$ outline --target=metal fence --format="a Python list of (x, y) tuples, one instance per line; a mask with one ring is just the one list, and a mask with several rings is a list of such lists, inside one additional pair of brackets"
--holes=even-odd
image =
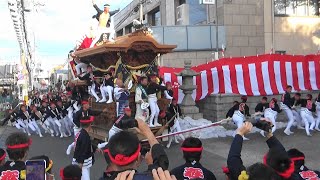
[[(211, 50), (216, 49), (216, 25), (199, 25), (195, 26), (189, 25), (187, 26), (157, 26), (150, 28), (152, 29), (154, 38), (161, 44), (168, 44), (177, 45), (177, 48), (173, 51), (178, 51)], [(226, 35), (224, 26), (218, 26), (218, 48), (222, 48), (222, 45), (226, 45)]]

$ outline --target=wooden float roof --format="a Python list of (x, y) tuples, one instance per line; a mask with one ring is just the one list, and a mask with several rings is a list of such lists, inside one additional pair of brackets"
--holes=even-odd
[(147, 32), (143, 30), (139, 30), (130, 34), (116, 38), (114, 42), (109, 42), (96, 47), (80, 50), (75, 52), (75, 55), (81, 58), (82, 57), (92, 56), (93, 55), (114, 52), (126, 52), (129, 50), (133, 50), (139, 52), (150, 51), (150, 50), (156, 53), (165, 54), (171, 52), (172, 52), (172, 50), (178, 46), (174, 45), (168, 45), (160, 44), (156, 41), (152, 35)]

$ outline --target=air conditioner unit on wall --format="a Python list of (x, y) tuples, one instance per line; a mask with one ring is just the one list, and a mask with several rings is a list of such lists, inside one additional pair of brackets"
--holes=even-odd
[(187, 4), (181, 4), (183, 5), (177, 6), (176, 11), (176, 25), (189, 25), (189, 5)]

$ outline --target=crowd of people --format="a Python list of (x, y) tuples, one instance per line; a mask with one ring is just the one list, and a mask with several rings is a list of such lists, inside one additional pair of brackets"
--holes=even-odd
[[(236, 124), (238, 129), (243, 125), (247, 118), (251, 117), (257, 119), (257, 120), (262, 117), (266, 118), (268, 122), (272, 123), (272, 134), (276, 131), (277, 127), (276, 121), (278, 114), (283, 111), (286, 115), (288, 122), (286, 127), (284, 133), (289, 136), (295, 132), (290, 131), (295, 122), (297, 129), (305, 129), (307, 136), (312, 136), (311, 131), (320, 131), (320, 92), (314, 100), (312, 94), (307, 94), (305, 98), (301, 98), (301, 93), (296, 92), (292, 98), (291, 94), (292, 90), (292, 86), (288, 85), (285, 93), (281, 97), (280, 103), (278, 105), (278, 101), (276, 98), (272, 98), (269, 103), (267, 97), (262, 97), (261, 101), (256, 106), (254, 115), (250, 115), (249, 110), (249, 106), (245, 103), (247, 103), (247, 96), (241, 96), (241, 102), (235, 101), (233, 106), (227, 113), (226, 117), (231, 120)], [(264, 136), (264, 131), (261, 131), (261, 135)], [(243, 136), (244, 140), (248, 140), (249, 139)], [(233, 136), (235, 136), (237, 131), (236, 130)]]
[[(80, 119), (81, 129), (77, 137), (73, 159), (73, 164), (60, 169), (60, 178), (63, 180), (69, 180), (90, 179), (90, 169), (94, 164), (95, 160), (94, 155), (98, 152), (103, 152), (107, 166), (101, 167), (101, 180), (126, 180), (139, 179), (172, 180), (197, 179), (216, 180), (214, 173), (201, 165), (201, 161), (203, 149), (203, 144), (200, 139), (192, 137), (185, 138), (181, 146), (181, 150), (185, 163), (168, 171), (170, 161), (163, 147), (158, 141), (147, 124), (141, 120), (136, 120), (138, 132), (147, 138), (151, 148), (148, 152), (142, 153), (142, 146), (136, 134), (128, 131), (120, 131), (112, 136), (105, 147), (100, 149), (92, 144), (88, 133), (94, 120), (94, 116), (88, 116)], [(269, 148), (262, 160), (248, 167), (244, 167), (241, 155), (243, 137), (251, 131), (253, 126), (251, 122), (245, 122), (237, 131), (230, 148), (226, 163), (228, 167), (223, 167), (223, 171), (226, 175), (226, 179), (233, 180), (301, 180), (305, 179), (310, 180), (315, 180), (320, 179), (320, 172), (315, 170), (308, 169), (305, 163), (305, 154), (297, 149), (292, 149), (286, 150), (279, 140), (270, 132), (264, 132), (267, 139), (266, 142)], [(20, 180), (28, 177), (26, 162), (28, 152), (33, 143), (27, 134), (20, 132), (9, 134), (5, 144), (5, 151), (0, 148), (0, 179)], [(52, 173), (53, 165), (53, 161), (48, 157), (43, 155), (31, 158), (28, 160), (42, 160), (46, 162), (45, 170), (47, 179), (56, 179)], [(149, 167), (143, 172), (137, 171), (143, 161)], [(267, 121), (264, 117), (260, 121)]]

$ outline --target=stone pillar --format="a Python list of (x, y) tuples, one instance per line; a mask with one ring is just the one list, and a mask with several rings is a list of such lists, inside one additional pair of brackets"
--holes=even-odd
[(203, 114), (201, 113), (199, 113), (199, 108), (197, 107), (195, 102), (193, 98), (192, 97), (193, 90), (194, 90), (198, 87), (195, 85), (193, 85), (193, 77), (198, 75), (201, 73), (196, 73), (195, 71), (191, 70), (191, 60), (185, 60), (184, 63), (185, 69), (179, 73), (175, 74), (178, 76), (182, 76), (182, 85), (179, 87), (183, 92), (185, 96), (184, 97), (181, 104), (180, 103), (181, 110), (183, 115), (191, 117), (193, 119), (198, 119), (203, 118)]

